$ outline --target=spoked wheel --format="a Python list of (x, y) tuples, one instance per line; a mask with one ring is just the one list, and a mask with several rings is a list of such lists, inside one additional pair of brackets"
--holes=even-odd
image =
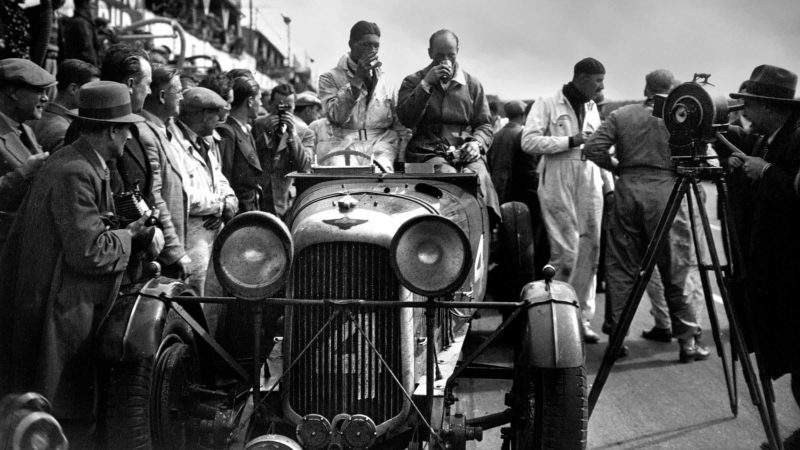
[(572, 368), (554, 369), (526, 369), (515, 376), (513, 391), (515, 420), (512, 425), (515, 429), (512, 449), (522, 450), (529, 449), (585, 449), (587, 437), (588, 409), (585, 366)]
[(191, 396), (189, 390), (197, 374), (197, 358), (191, 346), (177, 339), (165, 346), (155, 359), (151, 358), (135, 362), (113, 364), (108, 370), (101, 412), (101, 425), (104, 429), (105, 444), (107, 448), (147, 450), (154, 449), (179, 449), (196, 447), (193, 434), (188, 429)]

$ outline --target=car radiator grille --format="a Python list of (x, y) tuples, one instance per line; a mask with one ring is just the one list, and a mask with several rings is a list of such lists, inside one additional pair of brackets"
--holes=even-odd
[[(401, 412), (405, 400), (402, 391), (355, 325), (347, 319), (346, 310), (341, 310), (340, 314), (317, 339), (289, 373), (289, 406), (301, 416), (312, 413), (321, 414), (330, 420), (339, 413), (365, 414), (379, 424), (392, 418)], [(388, 249), (370, 244), (347, 242), (333, 242), (314, 245), (303, 249), (296, 258), (293, 271), (294, 298), (323, 299), (357, 299), (397, 301), (400, 285), (390, 265)], [(396, 376), (401, 379), (400, 309), (363, 308), (352, 314), (359, 326), (373, 343)], [(329, 319), (334, 310), (329, 307), (295, 307), (291, 319), (291, 343), (286, 363), (292, 361)]]

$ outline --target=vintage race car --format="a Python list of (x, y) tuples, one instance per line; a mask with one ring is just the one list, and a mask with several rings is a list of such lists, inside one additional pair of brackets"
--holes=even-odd
[[(582, 332), (576, 295), (569, 285), (551, 279), (532, 282), (532, 248), (527, 208), (518, 202), (502, 205), (503, 223), (494, 235), (473, 174), (312, 173), (295, 175), (298, 196), (285, 222), (260, 211), (241, 214), (228, 223), (215, 241), (213, 263), (219, 282), (232, 297), (192, 298), (179, 281), (157, 276), (120, 299), (100, 328), (98, 352), (105, 374), (100, 405), (100, 428), (109, 448), (207, 448), (318, 449), (416, 448), (463, 449), (469, 440), (480, 440), (484, 429), (503, 426), (504, 449), (585, 448), (587, 424), (586, 384)], [(455, 411), (454, 381), (465, 376), (512, 379), (513, 387), (506, 397), (507, 409), (485, 417), (467, 418)], [(501, 308), (506, 319), (488, 338), (466, 355), (462, 350), (473, 312), (482, 308)], [(475, 359), (502, 333), (513, 333), (516, 351), (512, 366), (495, 367), (475, 364)], [(486, 301), (489, 267), (500, 263), (506, 290), (515, 296)]]

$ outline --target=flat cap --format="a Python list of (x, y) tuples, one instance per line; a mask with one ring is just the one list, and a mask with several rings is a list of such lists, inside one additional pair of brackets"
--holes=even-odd
[(519, 100), (511, 100), (513, 101), (506, 102), (503, 107), (505, 114), (508, 118), (513, 118), (523, 116), (525, 112), (526, 105), (523, 101)]
[(57, 81), (55, 77), (44, 69), (31, 61), (26, 59), (14, 58), (0, 59), (0, 83), (7, 84), (11, 83), (16, 84), (23, 84), (35, 88), (44, 88), (55, 85)]
[(649, 95), (658, 94), (668, 94), (673, 88), (679, 84), (670, 70), (662, 69), (657, 69), (647, 74), (645, 78), (646, 83), (645, 90)]
[(201, 87), (192, 87), (183, 92), (183, 99), (181, 103), (181, 108), (206, 109), (216, 109), (225, 108), (229, 105), (223, 98), (213, 91), (209, 89)]
[(304, 106), (318, 105), (321, 106), (322, 104), (320, 100), (314, 93), (309, 91), (305, 91), (297, 95), (295, 105), (299, 107)]

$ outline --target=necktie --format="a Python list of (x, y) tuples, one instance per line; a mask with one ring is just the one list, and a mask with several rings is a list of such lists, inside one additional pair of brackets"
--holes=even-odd
[(20, 139), (25, 146), (31, 154), (39, 153), (34, 150), (36, 150), (36, 146), (26, 132), (24, 128), (21, 122), (19, 126), (20, 135)]

